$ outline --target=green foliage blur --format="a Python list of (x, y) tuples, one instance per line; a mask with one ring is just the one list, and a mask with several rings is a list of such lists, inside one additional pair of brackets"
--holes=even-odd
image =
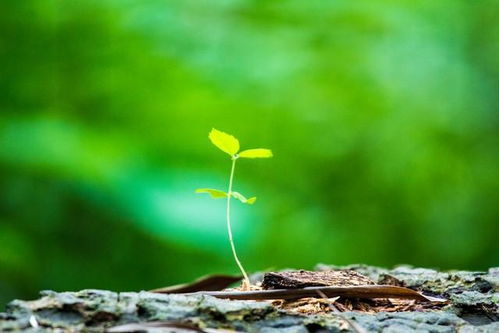
[(273, 149), (274, 158), (265, 162), (249, 160), (238, 165), (234, 190), (259, 198), (253, 207), (234, 202), (233, 225), (239, 255), (248, 271), (284, 268), (311, 268), (317, 263), (343, 264), (360, 263), (390, 266), (400, 263), (443, 268), (482, 269), (499, 264), (498, 131), (499, 88), (499, 3), (493, 0), (388, 1), (314, 1), (94, 0), (78, 1), (4, 0), (0, 2), (0, 305), (13, 298), (35, 298), (40, 289), (71, 290), (98, 288), (117, 290), (145, 290), (190, 280), (214, 272), (237, 273), (226, 235), (223, 202), (194, 194), (195, 187), (226, 188), (230, 162), (206, 137), (212, 126), (235, 135), (245, 148), (264, 147)]

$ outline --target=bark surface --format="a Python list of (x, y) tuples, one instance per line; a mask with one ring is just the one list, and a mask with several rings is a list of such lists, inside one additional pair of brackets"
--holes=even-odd
[[(210, 296), (194, 295), (159, 294), (147, 292), (115, 292), (99, 290), (86, 290), (75, 292), (64, 292), (42, 291), (39, 299), (29, 301), (14, 300), (8, 305), (5, 312), (0, 314), (0, 332), (18, 331), (33, 332), (104, 332), (108, 330), (117, 332), (221, 332), (228, 330), (247, 332), (436, 332), (499, 332), (498, 312), (499, 298), (499, 268), (493, 268), (486, 272), (470, 272), (466, 271), (444, 272), (421, 268), (399, 267), (390, 270), (376, 267), (356, 265), (347, 267), (367, 277), (377, 283), (407, 287), (430, 295), (448, 298), (449, 304), (436, 310), (385, 312), (353, 311), (320, 313), (312, 315), (293, 312), (267, 301), (245, 301), (218, 299)], [(341, 267), (318, 265), (315, 270), (337, 269)]]

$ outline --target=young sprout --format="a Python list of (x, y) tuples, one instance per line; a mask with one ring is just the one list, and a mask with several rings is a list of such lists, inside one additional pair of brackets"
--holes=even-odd
[(248, 290), (250, 286), (249, 278), (240, 261), (237, 255), (233, 239), (231, 226), (230, 213), (230, 203), (232, 197), (246, 204), (252, 204), (256, 201), (256, 197), (247, 198), (240, 193), (232, 190), (233, 186), (233, 181), (236, 161), (240, 158), (269, 158), (273, 156), (271, 150), (262, 148), (250, 149), (239, 152), (240, 148), (238, 139), (233, 136), (213, 128), (209, 134), (209, 138), (214, 145), (224, 152), (230, 155), (232, 162), (227, 193), (220, 190), (205, 188), (196, 189), (196, 193), (207, 193), (213, 198), (227, 198), (226, 203), (226, 217), (228, 236), (234, 258), (240, 270), (244, 277), (243, 284), (243, 289)]

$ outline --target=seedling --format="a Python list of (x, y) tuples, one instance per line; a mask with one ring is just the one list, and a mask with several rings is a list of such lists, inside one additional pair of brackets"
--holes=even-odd
[(240, 158), (269, 158), (273, 156), (271, 150), (262, 148), (250, 149), (239, 152), (240, 148), (238, 139), (233, 136), (213, 128), (209, 134), (209, 138), (214, 145), (224, 152), (230, 155), (232, 162), (227, 192), (215, 189), (203, 188), (197, 189), (195, 193), (208, 193), (213, 199), (226, 198), (226, 218), (229, 240), (234, 258), (244, 278), (243, 283), (243, 289), (248, 290), (250, 286), (249, 278), (240, 261), (237, 255), (233, 239), (231, 226), (230, 213), (230, 206), (231, 198), (233, 197), (243, 203), (252, 205), (256, 202), (256, 197), (247, 198), (240, 193), (232, 190), (236, 161)]

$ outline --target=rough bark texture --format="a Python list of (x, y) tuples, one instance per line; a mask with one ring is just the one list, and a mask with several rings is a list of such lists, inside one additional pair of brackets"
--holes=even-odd
[[(173, 332), (189, 332), (196, 331), (219, 332), (223, 329), (251, 332), (343, 332), (364, 330), (370, 332), (499, 332), (498, 312), (499, 296), (499, 268), (491, 269), (487, 272), (457, 272), (447, 273), (426, 269), (399, 267), (392, 270), (366, 266), (349, 266), (355, 271), (367, 276), (378, 283), (391, 284), (408, 287), (431, 294), (446, 297), (451, 303), (440, 311), (420, 311), (367, 313), (359, 311), (310, 315), (298, 315), (275, 307), (269, 302), (245, 301), (232, 301), (197, 295), (191, 296), (168, 294), (155, 294), (147, 292), (127, 292), (117, 293), (108, 291), (92, 290), (59, 293), (45, 290), (39, 299), (32, 301), (15, 300), (8, 305), (5, 313), (0, 313), (0, 332), (14, 331), (49, 332), (81, 331), (102, 332), (113, 326), (131, 323), (163, 322), (163, 327), (149, 327), (129, 328), (128, 331)], [(331, 269), (331, 266), (317, 265), (317, 270)]]
[(267, 289), (276, 289), (299, 288), (318, 286), (348, 286), (371, 285), (375, 284), (375, 282), (368, 278), (352, 270), (339, 270), (311, 271), (299, 270), (301, 271), (277, 272), (270, 272), (263, 275), (262, 288)]

